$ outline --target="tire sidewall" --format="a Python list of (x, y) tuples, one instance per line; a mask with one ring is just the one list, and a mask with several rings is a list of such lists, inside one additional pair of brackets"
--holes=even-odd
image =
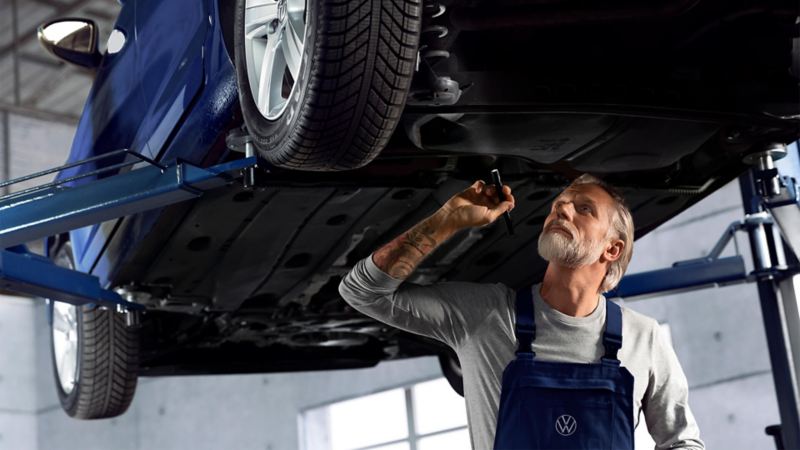
[(309, 83), (312, 71), (312, 66), (317, 63), (314, 57), (316, 50), (318, 23), (318, 15), (321, 9), (321, 4), (319, 0), (307, 0), (304, 46), (300, 73), (282, 115), (275, 120), (269, 120), (260, 113), (251, 92), (245, 57), (244, 24), (245, 0), (237, 0), (234, 23), (234, 60), (240, 103), (245, 124), (258, 147), (264, 151), (271, 151), (279, 147), (288, 140), (295, 125), (309, 101)]
[(55, 351), (52, 341), (53, 336), (52, 325), (51, 328), (51, 356), (54, 378), (59, 399), (63, 409), (67, 412), (69, 416), (74, 416), (77, 410), (78, 399), (80, 395), (82, 374), (82, 366), (84, 345), (82, 344), (84, 340), (83, 331), (83, 308), (78, 306), (77, 315), (77, 328), (79, 344), (77, 350), (76, 372), (75, 385), (72, 391), (68, 395), (63, 389), (61, 385), (56, 366)]
[(449, 351), (438, 355), (441, 370), (445, 378), (456, 393), (464, 398), (463, 370), (457, 355), (453, 352)]
[[(48, 313), (50, 320), (50, 350), (52, 370), (58, 396), (63, 409), (71, 416), (75, 415), (77, 408), (77, 401), (80, 395), (82, 366), (84, 343), (83, 319), (85, 306), (78, 306), (76, 314), (78, 340), (77, 353), (75, 386), (70, 393), (66, 393), (63, 389), (61, 385), (57, 367), (57, 361), (55, 353), (53, 325), (54, 315), (54, 301), (50, 300)], [(56, 260), (59, 252), (67, 252), (67, 255), (74, 264), (73, 256), (71, 251), (71, 247), (67, 241), (59, 247), (56, 253)]]

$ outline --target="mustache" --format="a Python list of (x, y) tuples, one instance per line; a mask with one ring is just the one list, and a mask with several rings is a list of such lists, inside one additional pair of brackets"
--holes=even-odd
[(575, 235), (572, 229), (568, 226), (562, 221), (552, 221), (547, 227), (547, 231), (551, 231), (554, 227), (560, 228), (563, 230), (567, 231), (571, 236)]

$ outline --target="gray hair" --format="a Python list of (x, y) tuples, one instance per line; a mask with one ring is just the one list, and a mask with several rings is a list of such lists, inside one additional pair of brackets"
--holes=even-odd
[(573, 181), (568, 187), (585, 184), (596, 184), (603, 188), (612, 198), (615, 204), (614, 212), (606, 238), (610, 238), (614, 232), (614, 238), (623, 240), (624, 244), (621, 256), (616, 260), (611, 262), (608, 267), (607, 272), (600, 286), (600, 292), (606, 292), (616, 287), (624, 274), (632, 257), (634, 236), (634, 225), (632, 215), (624, 198), (615, 188), (598, 178), (588, 173), (584, 173)]

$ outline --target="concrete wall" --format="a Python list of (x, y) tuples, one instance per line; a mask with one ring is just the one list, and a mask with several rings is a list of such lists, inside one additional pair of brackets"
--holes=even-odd
[(35, 328), (33, 326), (35, 315), (35, 303), (28, 299), (4, 295), (0, 295), (0, 449), (37, 449), (37, 392), (35, 380), (36, 362)]
[[(49, 368), (42, 374), (40, 359), (44, 356), (50, 356), (41, 350), (48, 341), (49, 335), (42, 341), (42, 326), (36, 326), (37, 321), (44, 320), (42, 313), (42, 301), (0, 294), (0, 449), (22, 450), (39, 448), (37, 443), (39, 415), (42, 411), (40, 386), (44, 377), (52, 384), (52, 376)], [(63, 164), (67, 157), (74, 130), (74, 125), (53, 123), (0, 111), (0, 179), (13, 178), (47, 168)], [(43, 183), (53, 178), (49, 176), (13, 187), (14, 191), (36, 183)]]
[(55, 387), (50, 387), (44, 394), (53, 399), (51, 405), (38, 415), (39, 449), (104, 449), (127, 450), (181, 449), (205, 450), (234, 449), (272, 450), (297, 449), (299, 440), (298, 416), (300, 412), (308, 408), (440, 376), (438, 361), (433, 357), (384, 363), (373, 368), (341, 371), (256, 375), (207, 376), (141, 379), (131, 409), (124, 415), (115, 419), (89, 422), (70, 420), (55, 404)]
[[(0, 148), (3, 152), (3, 156), (0, 160), (0, 177), (5, 178), (7, 169), (8, 177), (12, 179), (38, 171), (64, 164), (68, 156), (75, 129), (72, 125), (48, 122), (35, 118), (0, 111)], [(47, 176), (13, 186), (12, 191), (40, 184), (52, 180), (53, 176)], [(8, 142), (9, 154), (5, 155), (6, 150), (4, 143), (6, 130), (3, 129), (3, 120), (6, 113), (8, 126)]]

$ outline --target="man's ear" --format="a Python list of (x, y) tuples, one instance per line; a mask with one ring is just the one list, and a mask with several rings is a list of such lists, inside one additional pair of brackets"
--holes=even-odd
[(614, 239), (606, 246), (601, 258), (607, 261), (613, 262), (614, 261), (621, 257), (624, 246), (624, 241), (620, 239)]

